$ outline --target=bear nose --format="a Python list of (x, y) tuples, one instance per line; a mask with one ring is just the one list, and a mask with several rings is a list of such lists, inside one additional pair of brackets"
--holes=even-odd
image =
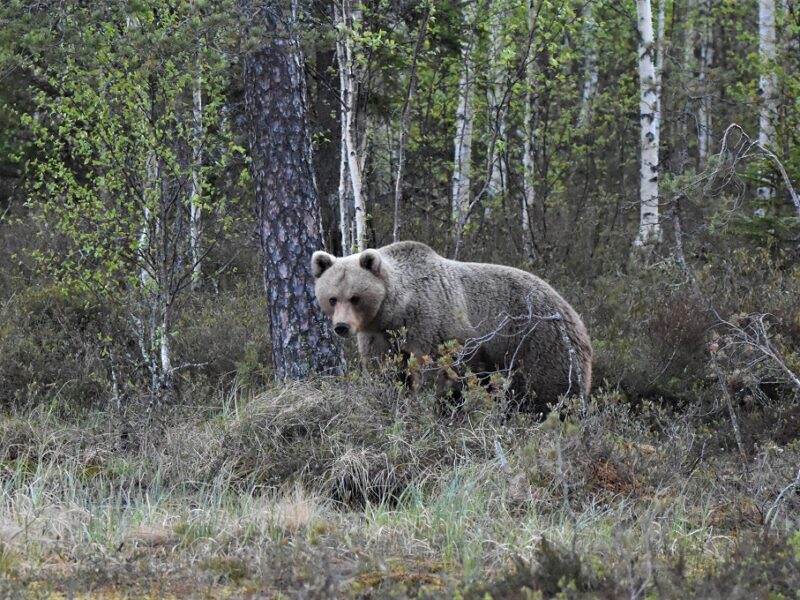
[(336, 324), (334, 328), (335, 333), (340, 336), (345, 337), (349, 334), (350, 328), (346, 323), (341, 322)]

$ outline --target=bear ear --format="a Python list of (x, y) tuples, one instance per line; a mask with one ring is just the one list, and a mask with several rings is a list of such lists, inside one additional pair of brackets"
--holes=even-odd
[(329, 267), (331, 267), (336, 259), (334, 256), (323, 251), (317, 251), (313, 253), (311, 262), (313, 275), (315, 279), (319, 278)]
[(361, 267), (371, 272), (376, 276), (380, 274), (381, 264), (381, 258), (379, 253), (373, 249), (368, 249), (360, 253), (359, 259), (359, 263)]

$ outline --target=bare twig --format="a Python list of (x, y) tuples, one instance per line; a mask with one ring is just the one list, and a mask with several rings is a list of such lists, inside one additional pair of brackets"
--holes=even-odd
[(752, 366), (767, 359), (784, 374), (794, 387), (800, 390), (800, 377), (790, 369), (779, 349), (775, 347), (770, 338), (766, 321), (768, 314), (751, 314), (740, 317), (746, 324), (740, 325), (724, 319), (720, 319), (721, 324), (727, 329), (726, 339), (728, 347), (734, 348), (743, 347), (755, 351), (758, 356), (751, 362)]
[[(745, 347), (758, 355), (749, 363), (750, 368), (765, 361), (778, 368), (795, 387), (800, 391), (800, 378), (788, 366), (781, 353), (770, 340), (765, 314), (745, 315), (746, 325), (741, 326), (723, 318), (717, 310), (712, 302), (702, 291), (685, 258), (679, 208), (680, 195), (675, 198), (675, 206), (671, 214), (675, 237), (674, 255), (676, 261), (683, 272), (694, 295), (715, 316), (718, 326), (723, 326), (726, 332), (722, 339), (724, 347), (715, 342), (711, 347), (711, 364), (719, 382), (724, 401), (729, 414), (733, 431), (740, 454), (745, 457), (744, 446), (735, 411), (726, 380), (718, 361), (718, 352), (727, 348)], [(723, 153), (727, 146), (729, 134), (733, 131), (739, 130), (743, 137), (738, 146), (746, 154), (754, 145), (738, 126), (730, 125), (723, 139)]]
[(717, 361), (715, 352), (712, 352), (711, 362), (718, 379), (720, 387), (730, 418), (732, 427), (739, 452), (743, 461), (746, 461), (746, 454), (736, 414), (728, 388), (727, 383), (720, 367)]
[(500, 444), (499, 440), (495, 439), (494, 442), (495, 454), (501, 469), (507, 476), (511, 476), (511, 470), (509, 465), (508, 460)]
[(779, 506), (786, 493), (794, 489), (800, 488), (800, 470), (799, 468), (795, 479), (782, 489), (770, 508), (767, 512), (765, 520), (768, 526), (774, 527), (777, 519)]
[[(786, 170), (780, 159), (770, 150), (748, 136), (742, 127), (736, 123), (732, 123), (726, 129), (722, 138), (720, 156), (732, 155), (731, 167), (735, 167), (741, 161), (751, 158), (767, 158), (773, 162), (780, 173), (789, 194), (797, 215), (800, 216), (800, 198), (794, 188)], [(709, 178), (709, 183), (713, 183), (721, 169), (715, 169)], [(724, 184), (732, 180), (733, 170), (724, 177)], [(734, 133), (739, 136), (734, 144)]]

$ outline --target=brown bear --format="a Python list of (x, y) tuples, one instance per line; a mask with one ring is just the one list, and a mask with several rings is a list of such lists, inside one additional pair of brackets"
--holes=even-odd
[(550, 285), (530, 273), (511, 267), (492, 264), (460, 262), (446, 259), (421, 242), (405, 241), (342, 258), (320, 251), (313, 253), (312, 266), (317, 298), (324, 312), (332, 319), (335, 333), (343, 337), (357, 335), (359, 353), (366, 364), (390, 353), (394, 333), (404, 331), (398, 351), (411, 355), (435, 355), (440, 344), (453, 340), (464, 346), (459, 355), (474, 374), (484, 374), (499, 371), (508, 375), (521, 409), (538, 411), (555, 402), (562, 393), (586, 396), (591, 385), (592, 349), (587, 331), (579, 315)]

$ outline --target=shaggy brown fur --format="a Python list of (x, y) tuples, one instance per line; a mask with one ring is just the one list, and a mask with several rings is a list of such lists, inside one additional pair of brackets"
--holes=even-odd
[(333, 321), (335, 331), (342, 336), (357, 334), (359, 351), (366, 362), (390, 352), (390, 332), (406, 330), (400, 351), (417, 355), (434, 355), (439, 344), (455, 339), (464, 346), (463, 357), (474, 373), (503, 371), (513, 376), (513, 386), (525, 409), (540, 408), (555, 401), (562, 394), (585, 394), (591, 386), (592, 349), (587, 330), (576, 311), (547, 283), (531, 274), (515, 268), (491, 264), (458, 262), (444, 258), (422, 243), (400, 242), (375, 250), (371, 249), (345, 258), (337, 258), (324, 252), (315, 252), (312, 261), (317, 297), (324, 311)]

